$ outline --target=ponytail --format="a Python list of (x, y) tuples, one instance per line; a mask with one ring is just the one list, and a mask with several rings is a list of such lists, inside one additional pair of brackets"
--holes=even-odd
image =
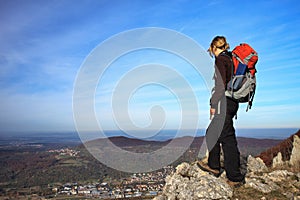
[(216, 36), (212, 41), (208, 50), (208, 51), (212, 57), (214, 50), (215, 52), (216, 48), (223, 50), (228, 50), (230, 47), (226, 40), (227, 39), (223, 36)]

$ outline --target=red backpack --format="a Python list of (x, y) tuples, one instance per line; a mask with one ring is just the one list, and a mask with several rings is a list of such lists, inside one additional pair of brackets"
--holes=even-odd
[(233, 65), (232, 67), (233, 75), (231, 79), (227, 85), (226, 96), (236, 99), (239, 103), (248, 103), (247, 110), (251, 108), (256, 88), (256, 75), (255, 77), (256, 70), (255, 66), (258, 60), (258, 55), (256, 51), (249, 45), (245, 43), (243, 43), (234, 48), (232, 52), (232, 61)]
[(239, 62), (246, 65), (251, 74), (254, 76), (256, 72), (255, 66), (258, 60), (258, 55), (256, 51), (249, 45), (245, 43), (243, 43), (238, 46), (235, 47), (232, 52), (232, 58), (234, 66), (234, 74), (236, 74)]

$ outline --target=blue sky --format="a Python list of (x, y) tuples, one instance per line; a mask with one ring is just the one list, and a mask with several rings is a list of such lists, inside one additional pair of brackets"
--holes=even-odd
[[(104, 41), (115, 35), (132, 29), (148, 27), (159, 27), (177, 31), (191, 38), (206, 49), (209, 45), (212, 38), (217, 35), (225, 35), (232, 48), (242, 42), (250, 43), (257, 51), (259, 55), (258, 70), (258, 87), (253, 108), (246, 114), (245, 106), (241, 105), (236, 124), (237, 128), (299, 128), (300, 116), (300, 78), (300, 55), (300, 3), (296, 1), (249, 1), (245, 3), (238, 1), (197, 1), (179, 0), (169, 1), (165, 0), (155, 1), (137, 0), (129, 1), (103, 0), (87, 1), (56, 0), (42, 1), (0, 0), (0, 78), (0, 126), (1, 132), (31, 132), (71, 131), (75, 130), (72, 107), (72, 98), (74, 83), (80, 68), (91, 51)], [(208, 124), (208, 106), (209, 90), (205, 85), (200, 77), (195, 77), (193, 70), (186, 70), (187, 63), (171, 55), (161, 52), (144, 50), (117, 60), (105, 74), (102, 81), (96, 91), (96, 114), (105, 129), (118, 129), (112, 118), (112, 109), (109, 101), (114, 85), (130, 67), (159, 62), (172, 66), (188, 81), (194, 90), (199, 102), (199, 128), (205, 128)], [(165, 108), (165, 128), (178, 128), (181, 118), (175, 116), (180, 114), (180, 106), (173, 93), (158, 85), (154, 85), (147, 87), (141, 87), (130, 99), (129, 108), (131, 115), (137, 126), (146, 127), (151, 121), (149, 110), (155, 103)], [(194, 118), (196, 113), (191, 111), (186, 117)], [(162, 78), (173, 79), (165, 74)]]

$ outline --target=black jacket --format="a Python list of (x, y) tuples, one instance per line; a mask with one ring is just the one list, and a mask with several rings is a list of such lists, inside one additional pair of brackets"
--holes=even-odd
[(226, 50), (221, 53), (215, 58), (215, 72), (214, 76), (215, 84), (210, 102), (211, 108), (217, 109), (219, 101), (225, 96), (225, 92), (227, 84), (230, 80), (232, 76), (232, 66), (231, 53)]

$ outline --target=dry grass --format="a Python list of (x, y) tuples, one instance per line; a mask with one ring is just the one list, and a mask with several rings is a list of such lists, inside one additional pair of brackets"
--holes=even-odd
[(295, 173), (299, 173), (300, 171), (300, 162), (299, 160), (296, 164), (292, 165), (291, 164), (287, 162), (283, 163), (279, 166), (274, 167), (270, 168), (269, 169), (271, 173), (271, 171), (280, 170), (285, 170)]
[(235, 189), (233, 198), (231, 199), (237, 200), (235, 199), (242, 200), (258, 200), (262, 199), (269, 200), (285, 200), (290, 199), (283, 195), (282, 191), (278, 190), (265, 194), (254, 189), (250, 188), (241, 187), (236, 189)]
[[(279, 183), (275, 183), (280, 187), (278, 189), (269, 193), (263, 193), (253, 188), (243, 186), (239, 188), (234, 189), (234, 195), (232, 199), (237, 200), (258, 200), (262, 199), (267, 200), (283, 200), (292, 199), (292, 200), (299, 198), (300, 194), (299, 189), (300, 191), (300, 184), (291, 184), (294, 182), (299, 182), (299, 177), (295, 175)], [(276, 169), (272, 169), (270, 172), (274, 170)], [(285, 169), (287, 168), (282, 168)], [(290, 171), (292, 170), (287, 170)]]

